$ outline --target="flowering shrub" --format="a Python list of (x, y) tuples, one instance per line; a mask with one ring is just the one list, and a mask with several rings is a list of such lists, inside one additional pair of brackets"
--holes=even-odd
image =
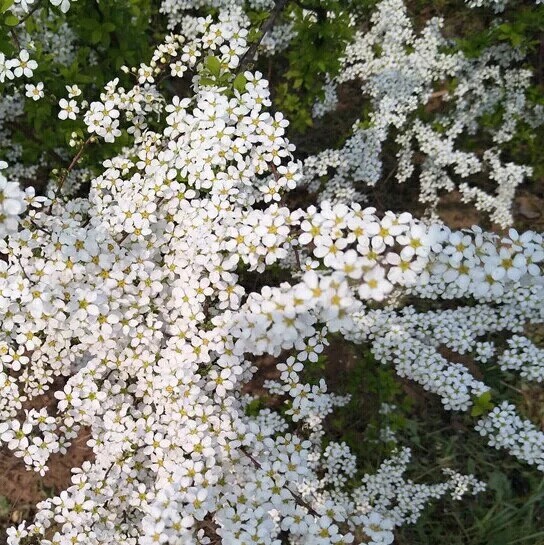
[[(342, 148), (300, 160), (286, 133), (289, 121), (272, 108), (270, 82), (252, 65), (256, 42), (252, 17), (238, 5), (202, 2), (202, 7), (221, 7), (215, 17), (184, 17), (185, 3), (163, 3), (172, 31), (152, 52), (151, 61), (119, 66), (120, 73), (87, 99), (78, 84), (68, 80), (51, 116), (75, 151), (40, 194), (17, 183), (35, 176), (48, 160), (27, 167), (22, 160), (25, 150), (13, 141), (0, 175), (0, 442), (30, 469), (44, 476), (52, 453), (64, 454), (83, 428), (89, 429), (93, 458), (74, 470), (70, 487), (37, 505), (35, 517), (8, 530), (9, 545), (202, 543), (271, 544), (393, 543), (394, 528), (416, 521), (429, 500), (448, 494), (456, 500), (486, 487), (475, 475), (445, 469), (443, 483), (418, 483), (405, 476), (411, 449), (401, 446), (372, 474), (361, 474), (348, 443), (329, 438), (325, 419), (350, 398), (329, 391), (324, 378), (312, 384), (305, 373), (317, 363), (332, 334), (369, 347), (376, 359), (439, 396), (446, 410), (471, 411), (476, 429), (493, 445), (544, 471), (544, 434), (506, 401), (494, 407), (492, 389), (465, 366), (440, 353), (443, 345), (482, 364), (492, 360), (532, 381), (542, 381), (542, 350), (525, 335), (525, 325), (542, 323), (544, 237), (534, 232), (497, 234), (477, 228), (455, 231), (438, 222), (416, 220), (409, 212), (380, 214), (359, 203), (353, 182), (378, 183), (381, 146), (394, 126), (399, 145), (400, 177), (408, 181), (413, 140), (425, 155), (421, 173), (422, 199), (434, 202), (438, 190), (453, 184), (444, 171), (451, 166), (461, 178), (488, 168), (499, 187), (496, 198), (463, 184), (458, 187), (501, 223), (509, 223), (511, 195), (529, 168), (501, 162), (498, 146), (512, 137), (525, 108), (526, 71), (507, 68), (516, 54), (494, 49), (473, 62), (456, 53), (440, 53), (439, 21), (433, 21), (416, 40), (401, 2), (383, 0), (369, 33), (357, 33), (340, 62), (341, 73), (329, 79), (329, 97), (333, 85), (357, 77), (372, 100), (371, 123), (357, 126)], [(0, 79), (8, 92), (2, 100), (3, 122), (12, 124), (50, 92), (33, 74), (40, 68), (29, 48), (0, 58)], [(491, 147), (480, 157), (452, 148), (458, 134), (477, 131), (479, 116), (499, 105), (505, 110), (499, 127), (489, 131)], [(440, 129), (411, 116), (445, 77), (457, 78), (451, 111), (439, 118)], [(274, 356), (277, 374), (263, 385), (276, 404), (253, 406), (256, 397), (245, 389), (252, 382), (263, 354)], [(288, 194), (304, 184), (322, 185), (328, 179), (317, 205), (291, 206)], [(37, 2), (3, 3), (6, 24), (18, 23), (43, 6)], [(53, 389), (55, 409), (29, 408), (28, 402)], [(81, 3), (50, 2), (68, 14)], [(272, 22), (283, 4), (256, 6), (271, 13)], [(497, 91), (483, 103), (483, 80)], [(258, 282), (271, 268), (277, 271), (277, 281)], [(48, 149), (63, 158), (66, 150)]]
[[(372, 100), (372, 112), (353, 126), (353, 133), (340, 150), (326, 150), (306, 161), (308, 183), (318, 187), (321, 175), (331, 169), (336, 170), (321, 197), (347, 203), (357, 195), (357, 182), (372, 186), (382, 178), (382, 146), (394, 129), (398, 148), (396, 165), (392, 173), (400, 184), (411, 178), (415, 169), (419, 169), (420, 201), (431, 205), (431, 211), (437, 206), (441, 192), (458, 189), (464, 201), (475, 201), (476, 207), (489, 213), (494, 222), (504, 227), (512, 223), (511, 208), (515, 190), (531, 172), (531, 168), (501, 160), (501, 146), (514, 137), (517, 124), (525, 120), (536, 126), (542, 123), (542, 107), (533, 112), (527, 103), (526, 96), (532, 72), (512, 66), (522, 58), (520, 51), (502, 45), (487, 48), (475, 59), (467, 58), (458, 50), (447, 52), (447, 41), (439, 34), (444, 21), (436, 17), (429, 21), (419, 37), (415, 35), (402, 0), (380, 2), (372, 20), (373, 26), (369, 32), (357, 32), (343, 59), (343, 68), (335, 80), (330, 82), (325, 102), (316, 104), (314, 115), (322, 115), (336, 104), (334, 85), (356, 79), (362, 81), (362, 91)], [(455, 149), (463, 134), (472, 135), (479, 131), (486, 131), (491, 147), (482, 154)], [(489, 194), (463, 180), (483, 171), (497, 186), (493, 193)], [(447, 103), (447, 109), (429, 119), (424, 119), (422, 108), (434, 97)], [(489, 127), (480, 122), (484, 116), (499, 112), (499, 122)], [(416, 168), (416, 152), (420, 157)]]

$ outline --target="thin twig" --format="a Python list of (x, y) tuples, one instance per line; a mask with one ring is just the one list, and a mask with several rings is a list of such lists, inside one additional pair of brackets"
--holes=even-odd
[[(287, 486), (285, 487), (291, 494), (297, 503), (306, 509), (307, 509), (310, 514), (316, 517), (321, 516), (298, 494), (294, 492)], [(249, 458), (252, 462), (258, 469), (262, 469), (261, 464), (249, 453), (243, 448), (241, 448), (242, 453)]]
[(277, 0), (276, 4), (267, 20), (262, 24), (260, 31), (260, 35), (257, 41), (252, 44), (242, 57), (238, 68), (239, 73), (248, 64), (252, 62), (254, 57), (261, 42), (264, 37), (274, 26), (277, 18), (284, 8), (288, 4), (289, 0)]
[(80, 159), (85, 149), (89, 143), (93, 140), (93, 136), (90, 136), (83, 144), (81, 148), (72, 160), (70, 164), (66, 170), (64, 174), (59, 181), (55, 197), (58, 198), (60, 195), (63, 186), (67, 178)]
[(293, 248), (292, 246), (294, 252), (297, 265), (299, 269), (303, 272), (304, 272), (304, 270), (302, 266), (299, 253), (297, 248), (293, 246)]
[(22, 272), (26, 279), (32, 284), (33, 284), (31, 280), (27, 274), (21, 262), (20, 257), (21, 256), (15, 256), (18, 262)]
[(10, 33), (14, 41), (19, 52), (21, 51), (21, 48), (19, 40), (16, 33), (14, 29), (12, 28), (10, 31)]
[(21, 25), (25, 23), (27, 19), (31, 17), (39, 8), (41, 4), (42, 0), (38, 0), (38, 1), (28, 14), (24, 17), (17, 23), (16, 27)]
[(40, 230), (50, 236), (53, 234), (48, 230), (43, 227), (40, 226), (36, 223), (34, 221), (31, 217), (27, 217), (28, 221), (37, 229)]

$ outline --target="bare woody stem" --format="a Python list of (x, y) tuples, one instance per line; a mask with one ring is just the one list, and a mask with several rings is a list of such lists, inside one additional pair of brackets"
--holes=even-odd
[(252, 43), (252, 44), (242, 57), (237, 71), (241, 72), (247, 65), (251, 63), (264, 36), (272, 29), (276, 22), (276, 19), (286, 6), (290, 0), (277, 0), (275, 6), (272, 10), (268, 18), (261, 27), (259, 39)]
[(303, 272), (304, 272), (304, 268), (302, 266), (299, 253), (298, 248), (297, 248), (293, 246), (293, 250), (295, 255), (296, 262), (299, 269)]
[(63, 186), (66, 180), (70, 173), (74, 168), (76, 166), (88, 144), (90, 144), (93, 140), (93, 136), (90, 136), (84, 143), (76, 155), (75, 155), (70, 164), (59, 181), (56, 192), (56, 197), (59, 197)]

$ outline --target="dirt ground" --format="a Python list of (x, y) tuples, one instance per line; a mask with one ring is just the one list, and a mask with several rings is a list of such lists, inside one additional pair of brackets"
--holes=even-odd
[[(15, 457), (6, 449), (0, 450), (0, 497), (6, 500), (0, 504), (0, 515), (4, 515), (12, 523), (18, 523), (32, 513), (34, 505), (40, 501), (58, 493), (67, 487), (70, 483), (71, 468), (81, 466), (85, 460), (92, 460), (92, 450), (86, 445), (89, 435), (89, 429), (83, 429), (74, 441), (65, 455), (56, 454), (51, 457), (49, 465), (49, 470), (44, 477), (34, 472), (26, 470), (21, 459)], [(1, 510), (9, 510), (8, 514)]]

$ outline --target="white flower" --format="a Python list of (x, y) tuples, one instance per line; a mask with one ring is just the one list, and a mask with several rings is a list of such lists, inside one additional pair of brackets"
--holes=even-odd
[(174, 77), (182, 77), (185, 72), (186, 72), (187, 68), (181, 61), (177, 61), (174, 63), (170, 64), (171, 74)]
[(69, 85), (65, 86), (65, 87), (68, 93), (68, 97), (71, 99), (80, 96), (82, 92), (80, 88), (76, 85), (68, 86)]
[(6, 59), (5, 54), (0, 51), (0, 83), (4, 83), (5, 79), (11, 80), (15, 78), (12, 68), (14, 67), (15, 59)]
[(70, 8), (70, 0), (50, 0), (50, 2), (53, 6), (60, 7), (60, 10), (64, 13), (66, 13)]
[(19, 59), (13, 59), (12, 66), (14, 68), (13, 73), (15, 77), (20, 77), (23, 75), (28, 78), (32, 77), (33, 71), (39, 66), (35, 60), (30, 60), (29, 54), (26, 49), (22, 49), (19, 54)]
[(64, 120), (69, 119), (76, 120), (76, 114), (79, 113), (79, 108), (76, 101), (74, 100), (67, 101), (65, 98), (59, 100), (59, 106), (62, 108), (58, 114), (59, 119)]
[(33, 99), (35, 101), (40, 100), (38, 99), (43, 98), (44, 94), (43, 90), (44, 86), (43, 82), (39, 82), (35, 85), (31, 84), (25, 84), (26, 96)]
[(385, 277), (385, 270), (381, 267), (375, 267), (364, 275), (363, 280), (358, 289), (359, 297), (364, 300), (369, 299), (373, 299), (377, 301), (381, 301), (392, 291), (393, 285)]

